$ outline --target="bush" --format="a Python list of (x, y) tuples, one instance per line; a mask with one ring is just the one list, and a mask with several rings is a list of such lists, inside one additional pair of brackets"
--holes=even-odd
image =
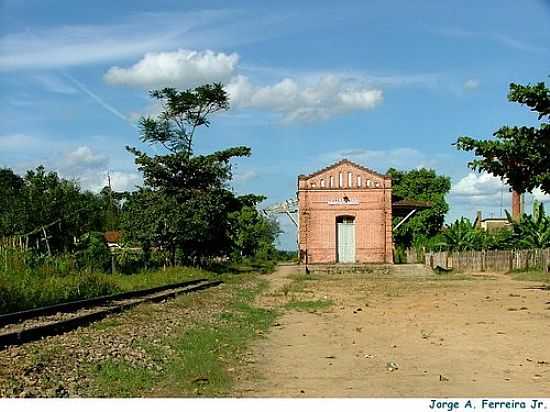
[(111, 264), (111, 253), (103, 237), (103, 234), (99, 232), (89, 232), (81, 238), (76, 254), (78, 268), (89, 272), (98, 271), (109, 271)]

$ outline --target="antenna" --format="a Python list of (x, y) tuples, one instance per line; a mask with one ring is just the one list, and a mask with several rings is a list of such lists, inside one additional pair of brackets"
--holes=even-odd
[(113, 200), (112, 191), (111, 180), (110, 171), (108, 168), (107, 173), (107, 174), (109, 193), (109, 212), (111, 215), (110, 228), (108, 229), (112, 230), (113, 228), (113, 221), (112, 217), (114, 216), (113, 205)]

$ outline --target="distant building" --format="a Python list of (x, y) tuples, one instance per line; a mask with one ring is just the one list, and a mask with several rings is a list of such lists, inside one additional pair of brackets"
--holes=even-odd
[(491, 232), (505, 228), (510, 228), (511, 224), (509, 223), (507, 218), (502, 217), (494, 218), (482, 218), (482, 212), (478, 210), (476, 217), (474, 221), (474, 227), (481, 229), (488, 232)]

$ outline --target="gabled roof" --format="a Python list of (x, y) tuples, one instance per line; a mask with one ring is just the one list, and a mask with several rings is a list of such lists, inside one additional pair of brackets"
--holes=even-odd
[(391, 177), (379, 173), (373, 170), (366, 167), (362, 166), (347, 159), (343, 159), (339, 161), (313, 173), (308, 175), (299, 175), (297, 179), (309, 179), (316, 176), (324, 173), (332, 169), (345, 164), (349, 165), (381, 178), (387, 179)]

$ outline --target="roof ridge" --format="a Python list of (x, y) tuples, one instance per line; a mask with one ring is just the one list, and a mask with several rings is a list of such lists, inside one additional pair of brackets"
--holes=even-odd
[(391, 177), (380, 173), (374, 170), (354, 162), (346, 158), (344, 158), (323, 168), (319, 170), (308, 175), (302, 175), (304, 174), (298, 176), (299, 179), (309, 179), (315, 176), (323, 173), (333, 168), (345, 163), (348, 163), (357, 168), (383, 178), (391, 178)]

